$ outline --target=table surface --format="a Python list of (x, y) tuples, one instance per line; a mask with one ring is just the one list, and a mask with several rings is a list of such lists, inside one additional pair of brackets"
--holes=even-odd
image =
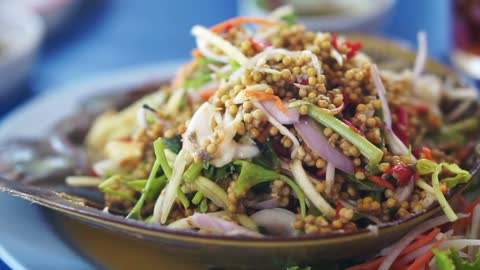
[[(45, 42), (31, 75), (25, 84), (13, 95), (6, 100), (0, 100), (0, 118), (16, 107), (34, 96), (47, 91), (120, 69), (158, 63), (164, 61), (189, 57), (189, 52), (194, 46), (194, 41), (189, 33), (192, 25), (196, 24), (211, 25), (237, 14), (237, 1), (210, 0), (202, 1), (187, 0), (165, 1), (152, 0), (132, 1), (97, 0), (77, 0), (82, 1), (75, 12), (61, 29), (49, 36)], [(417, 31), (424, 30), (428, 33), (430, 55), (439, 59), (448, 59), (451, 18), (449, 0), (399, 0), (396, 5), (387, 25), (381, 34), (415, 44)], [(0, 261), (0, 269), (8, 269), (4, 264)]]

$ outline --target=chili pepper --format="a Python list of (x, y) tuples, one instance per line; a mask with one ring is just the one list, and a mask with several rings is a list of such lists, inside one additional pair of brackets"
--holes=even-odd
[(345, 41), (344, 44), (346, 46), (351, 50), (346, 55), (348, 59), (352, 58), (356, 55), (359, 50), (363, 48), (363, 44), (359, 42), (357, 42)]
[(341, 202), (337, 201), (336, 203), (336, 207), (335, 212), (336, 212), (335, 217), (335, 219), (338, 219), (340, 217), (340, 213), (339, 215), (341, 209), (344, 208), (343, 204)]
[(393, 191), (394, 190), (394, 186), (392, 184), (381, 177), (379, 176), (369, 176), (368, 179), (373, 182), (381, 186), (391, 190)]
[(422, 147), (422, 151), (426, 159), (431, 160), (433, 160), (432, 153), (431, 155), (431, 151), (430, 149), (426, 147)]
[(403, 163), (398, 163), (398, 164), (388, 169), (385, 173), (385, 175), (391, 174), (395, 173), (395, 175), (397, 179), (397, 184), (400, 186), (406, 186), (411, 179), (413, 174), (414, 174), (414, 170), (405, 164)]
[(408, 129), (409, 123), (408, 112), (405, 106), (399, 106), (395, 112), (396, 118), (397, 116), (397, 121), (393, 126), (393, 131), (404, 144), (407, 145), (409, 144), (409, 140)]
[(418, 105), (414, 107), (417, 112), (420, 113), (424, 114), (428, 113), (430, 109), (429, 108), (428, 106), (424, 105)]
[[(351, 50), (346, 55), (348, 59), (349, 59), (355, 56), (358, 51), (363, 48), (363, 44), (359, 42), (344, 41), (342, 45), (345, 46)], [(338, 43), (338, 38), (337, 34), (333, 34), (332, 39), (332, 45), (337, 51), (339, 47), (340, 46)]]

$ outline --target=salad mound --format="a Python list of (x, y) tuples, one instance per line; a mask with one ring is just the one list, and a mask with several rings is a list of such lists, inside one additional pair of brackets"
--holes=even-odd
[[(336, 34), (307, 31), (303, 25), (296, 24), (290, 10), (280, 9), (266, 18), (237, 17), (210, 27), (195, 25), (191, 31), (197, 46), (192, 52), (192, 60), (180, 69), (170, 84), (119, 112), (107, 112), (98, 117), (88, 135), (86, 143), (92, 164), (92, 176), (74, 176), (67, 179), (70, 184), (85, 185), (85, 181), (99, 184), (98, 189), (105, 194), (106, 210), (123, 211), (128, 218), (184, 230), (193, 230), (205, 233), (252, 236), (344, 233), (406, 218), (438, 201), (450, 222), (459, 218), (445, 199), (454, 187), (469, 181), (470, 173), (464, 169), (473, 146), (467, 138), (479, 128), (477, 115), (452, 124), (448, 119), (458, 119), (468, 108), (477, 92), (470, 89), (454, 89), (451, 83), (433, 75), (422, 74), (427, 55), (425, 34), (419, 33), (419, 50), (415, 67), (402, 71), (380, 70), (362, 50), (362, 43), (347, 40)], [(440, 109), (446, 98), (453, 99), (463, 104), (447, 114)]]

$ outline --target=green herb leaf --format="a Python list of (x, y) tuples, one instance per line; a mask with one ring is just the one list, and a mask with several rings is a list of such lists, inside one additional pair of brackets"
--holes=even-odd
[(203, 199), (200, 204), (199, 209), (201, 213), (206, 213), (208, 210), (208, 205), (207, 198), (203, 198)]
[(288, 25), (289, 26), (295, 25), (296, 23), (296, 15), (293, 13), (286, 15), (282, 17), (281, 16), (281, 21), (282, 21)]
[(237, 184), (235, 188), (235, 194), (240, 195), (245, 194), (250, 188), (258, 184), (275, 180), (279, 179), (285, 181), (297, 194), (301, 210), (302, 216), (305, 216), (306, 210), (305, 196), (303, 192), (297, 184), (289, 178), (285, 176), (274, 171), (269, 170), (262, 167), (258, 165), (245, 161), (241, 160), (236, 160), (233, 164), (241, 167), (239, 176), (237, 180)]
[(459, 184), (468, 182), (470, 180), (471, 176), (469, 172), (460, 168), (457, 164), (453, 163), (454, 164), (442, 163), (440, 164), (446, 169), (455, 175), (454, 177), (450, 177), (444, 178), (440, 181), (443, 183), (446, 183), (449, 188), (451, 188)]
[(181, 136), (179, 135), (177, 135), (170, 139), (162, 138), (162, 141), (165, 147), (166, 147), (170, 150), (176, 154), (177, 154), (180, 152), (181, 148)]
[(252, 159), (252, 162), (266, 168), (273, 170), (277, 170), (280, 166), (280, 159), (277, 154), (274, 150), (272, 146), (272, 144), (270, 140), (269, 140), (265, 143), (261, 144), (257, 144), (257, 145), (260, 149), (260, 154)]
[(433, 173), (438, 164), (435, 162), (431, 160), (425, 159), (421, 159), (417, 161), (415, 165), (418, 173), (421, 175), (424, 175)]
[(142, 193), (141, 196), (126, 218), (129, 218), (138, 220), (142, 220), (141, 214), (141, 210), (145, 202), (150, 195), (149, 194), (153, 192), (158, 192), (153, 190), (154, 186), (154, 181), (161, 166), (167, 178), (171, 175), (171, 169), (167, 161), (164, 151), (164, 146), (160, 137), (153, 143), (155, 155), (156, 155), (156, 159), (153, 165), (148, 179), (145, 185), (145, 188)]
[(432, 249), (432, 251), (435, 255), (435, 263), (437, 267), (438, 270), (451, 270), (455, 269), (455, 266), (452, 261), (449, 257), (449, 251), (441, 251), (437, 249)]

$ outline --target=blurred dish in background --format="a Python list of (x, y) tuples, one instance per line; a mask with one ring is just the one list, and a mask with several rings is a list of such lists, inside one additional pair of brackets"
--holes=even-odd
[(238, 2), (240, 15), (258, 15), (262, 16), (282, 5), (287, 4), (291, 5), (296, 12), (301, 23), (305, 24), (308, 29), (320, 31), (343, 32), (376, 32), (381, 31), (394, 5), (395, 0), (294, 0), (251, 0), (247, 1), (239, 0)]
[(44, 35), (44, 25), (40, 17), (29, 9), (22, 5), (14, 2), (6, 1), (0, 1), (0, 99), (8, 95), (9, 91), (20, 84), (29, 73)]
[(453, 29), (454, 33), (454, 48), (451, 55), (452, 62), (458, 69), (467, 75), (477, 80), (480, 80), (480, 1), (472, 0), (454, 0), (454, 25)]
[(61, 27), (66, 20), (74, 12), (76, 5), (82, 1), (75, 0), (21, 0), (18, 2), (23, 2), (27, 6), (42, 16), (45, 22), (48, 32), (54, 32)]

